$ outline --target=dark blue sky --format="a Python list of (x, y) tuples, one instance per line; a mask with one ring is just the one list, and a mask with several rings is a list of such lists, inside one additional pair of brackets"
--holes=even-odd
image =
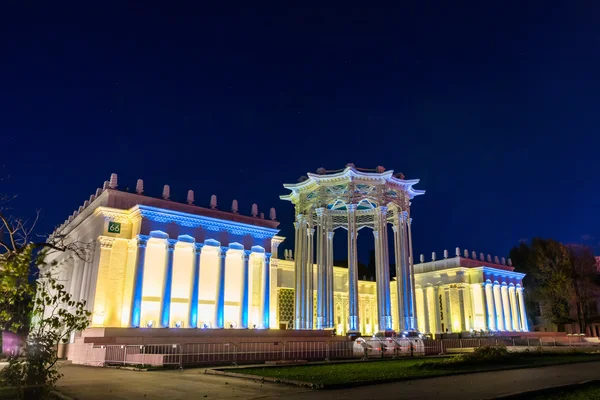
[(600, 6), (594, 1), (520, 2), (407, 5), (393, 9), (340, 6), (328, 8), (203, 8), (202, 2), (171, 8), (121, 2), (86, 8), (61, 7), (55, 2), (44, 9), (33, 3), (3, 8), (0, 13), (0, 141), (2, 149), (0, 192), (19, 195), (12, 203), (16, 214), (31, 215), (37, 207), (43, 211), (38, 231), (47, 233), (87, 199), (113, 171), (119, 174), (121, 189), (143, 177), (147, 193), (159, 197), (163, 184), (170, 184), (173, 198), (184, 202), (188, 188), (196, 191), (197, 204), (208, 205), (210, 194), (217, 194), (221, 208), (227, 209), (235, 197), (246, 214), (255, 201), (263, 211), (275, 205), (284, 235), (292, 237), (293, 207), (277, 197), (287, 192), (280, 186), (320, 167), (337, 170), (349, 162), (368, 169), (381, 165), (422, 181), (417, 187), (428, 192), (413, 201), (413, 233), (415, 254), (460, 247), (501, 256), (520, 240), (540, 236), (598, 246), (600, 234), (598, 171), (600, 88)]

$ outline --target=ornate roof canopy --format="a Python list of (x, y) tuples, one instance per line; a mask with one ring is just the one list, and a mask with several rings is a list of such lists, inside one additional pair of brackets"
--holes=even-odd
[[(419, 179), (405, 180), (402, 174), (394, 174), (393, 170), (386, 170), (382, 167), (378, 167), (374, 170), (357, 169), (353, 164), (348, 164), (345, 169), (336, 171), (327, 171), (321, 168), (316, 173), (309, 173), (296, 184), (284, 184), (285, 188), (290, 190), (291, 194), (280, 196), (280, 199), (292, 202), (296, 207), (296, 212), (302, 214), (318, 208), (327, 208), (334, 218), (335, 227), (344, 226), (346, 211), (351, 204), (356, 206), (359, 228), (370, 225), (372, 218), (368, 218), (378, 206), (388, 206), (391, 210), (390, 217), (396, 212), (404, 212), (409, 210), (411, 199), (418, 195), (424, 194), (426, 191), (414, 189), (413, 185), (417, 184)], [(340, 220), (336, 225), (335, 220)]]

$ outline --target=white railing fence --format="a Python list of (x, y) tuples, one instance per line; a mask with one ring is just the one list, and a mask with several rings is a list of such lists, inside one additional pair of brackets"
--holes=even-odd
[(366, 337), (351, 341), (299, 341), (275, 342), (206, 343), (126, 345), (100, 345), (72, 344), (79, 347), (72, 352), (74, 363), (95, 366), (109, 365), (116, 366), (157, 367), (178, 367), (200, 365), (231, 365), (270, 362), (315, 361), (323, 361), (349, 359), (375, 359), (435, 355), (467, 352), (479, 347), (501, 345), (512, 347), (600, 346), (599, 341), (589, 341), (582, 337), (541, 337), (513, 338), (501, 337), (433, 340), (428, 339), (388, 338)]

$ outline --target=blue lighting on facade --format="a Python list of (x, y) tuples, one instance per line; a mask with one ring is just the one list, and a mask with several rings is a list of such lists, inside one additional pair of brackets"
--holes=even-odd
[(138, 244), (136, 266), (134, 276), (134, 292), (132, 298), (132, 304), (131, 309), (132, 311), (130, 325), (133, 327), (140, 327), (143, 283), (144, 267), (145, 253), (147, 241), (149, 237), (140, 235), (138, 235)]
[(216, 326), (215, 328), (224, 328), (224, 294), (225, 284), (225, 262), (226, 258), (224, 253), (220, 255), (220, 264), (219, 268), (220, 268), (218, 287), (219, 293), (218, 293)]
[(199, 275), (200, 263), (201, 249), (201, 245), (197, 244), (195, 246), (194, 263), (194, 267), (192, 277), (193, 280), (192, 285), (192, 292), (190, 296), (190, 302), (189, 325), (193, 328), (197, 328), (198, 320), (198, 307)]
[(265, 294), (264, 298), (265, 298), (264, 310), (263, 321), (263, 325), (265, 329), (269, 329), (270, 323), (269, 315), (270, 301), (270, 254), (266, 254), (265, 259), (264, 265), (266, 269), (265, 289), (264, 287)]
[(208, 231), (225, 231), (233, 235), (244, 236), (249, 235), (257, 239), (269, 239), (276, 235), (279, 231), (278, 229), (269, 228), (238, 222), (230, 221), (171, 210), (143, 205), (137, 205), (138, 208), (143, 218), (152, 221), (166, 224), (171, 223), (175, 223), (181, 226), (195, 228), (201, 227)]
[(242, 277), (244, 284), (244, 291), (242, 295), (242, 315), (241, 328), (248, 328), (248, 303), (249, 289), (248, 285), (249, 273), (249, 251), (244, 255), (243, 264), (243, 277)]
[(169, 241), (167, 250), (166, 255), (165, 278), (164, 284), (163, 293), (161, 316), (161, 326), (165, 328), (170, 327), (170, 312), (171, 298), (172, 286), (173, 264), (174, 245), (176, 241)]

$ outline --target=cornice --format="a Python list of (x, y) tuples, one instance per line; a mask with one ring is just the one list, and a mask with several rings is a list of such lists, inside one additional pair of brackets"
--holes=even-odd
[(274, 237), (280, 231), (277, 229), (259, 227), (252, 225), (213, 218), (164, 209), (141, 205), (137, 205), (132, 210), (132, 215), (139, 215), (144, 219), (161, 223), (174, 223), (181, 226), (193, 228), (202, 228), (209, 231), (225, 231), (233, 235), (245, 236), (248, 235), (258, 239), (269, 239)]

